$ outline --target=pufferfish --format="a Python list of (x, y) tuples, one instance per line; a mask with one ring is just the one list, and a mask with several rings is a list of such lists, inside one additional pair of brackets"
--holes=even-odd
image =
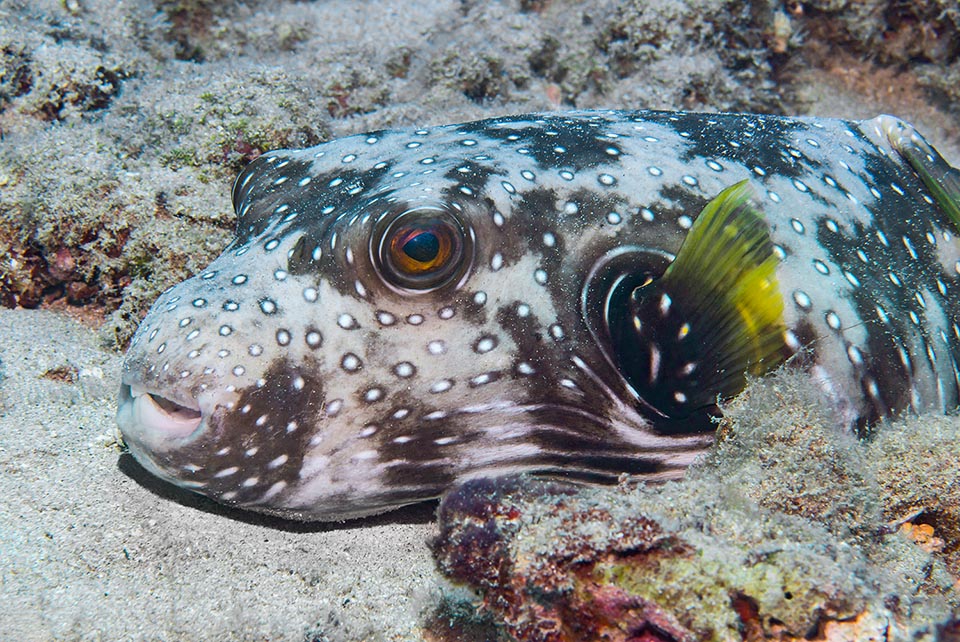
[(960, 175), (911, 126), (889, 115), (865, 121), (652, 111), (585, 111), (508, 117), (432, 128), (374, 131), (299, 150), (266, 152), (240, 173), (233, 190), (237, 237), (207, 269), (162, 294), (136, 331), (123, 367), (118, 419), (124, 441), (141, 465), (163, 479), (235, 506), (305, 520), (337, 520), (367, 515), (434, 497), (469, 478), (524, 472), (595, 482), (614, 480), (623, 473), (650, 480), (675, 479), (710, 444), (719, 402), (740, 392), (749, 373), (761, 374), (785, 362), (811, 375), (853, 431), (907, 411), (948, 411), (957, 407), (960, 384)]

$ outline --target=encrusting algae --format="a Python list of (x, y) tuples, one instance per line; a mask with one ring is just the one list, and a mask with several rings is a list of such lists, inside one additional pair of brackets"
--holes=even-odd
[[(753, 384), (725, 410), (718, 446), (681, 481), (656, 487), (624, 485), (614, 489), (578, 488), (524, 478), (473, 481), (443, 500), (440, 510), (441, 533), (433, 545), (438, 564), (447, 576), (478, 591), (483, 607), (513, 639), (538, 642), (790, 640), (953, 640), (960, 631), (957, 555), (958, 539), (946, 535), (957, 527), (960, 429), (945, 420), (933, 430), (922, 430), (930, 418), (908, 418), (887, 427), (878, 439), (864, 444), (841, 434), (819, 392), (799, 375), (783, 373)], [(912, 505), (910, 537), (888, 518)], [(941, 533), (943, 545), (931, 546), (916, 534)], [(902, 469), (912, 471), (900, 489), (889, 482)], [(905, 446), (884, 451), (882, 442), (892, 440)]]

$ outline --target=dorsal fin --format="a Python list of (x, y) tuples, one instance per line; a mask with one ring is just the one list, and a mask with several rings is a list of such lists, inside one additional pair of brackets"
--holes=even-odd
[(893, 147), (910, 165), (917, 173), (939, 207), (945, 212), (952, 222), (956, 233), (960, 233), (960, 170), (951, 166), (912, 126), (895, 117), (884, 115), (875, 119), (887, 139)]

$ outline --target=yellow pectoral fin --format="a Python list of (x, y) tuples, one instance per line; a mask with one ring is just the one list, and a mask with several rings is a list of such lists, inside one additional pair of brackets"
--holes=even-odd
[(661, 278), (634, 291), (630, 305), (632, 318), (641, 320), (629, 346), (625, 346), (625, 374), (645, 401), (667, 416), (674, 417), (715, 402), (717, 396), (728, 397), (740, 391), (745, 383), (744, 373), (763, 373), (782, 361), (784, 342), (783, 300), (776, 279), (777, 260), (763, 215), (751, 204), (749, 184), (745, 181), (727, 188), (707, 204), (695, 222), (676, 257)]

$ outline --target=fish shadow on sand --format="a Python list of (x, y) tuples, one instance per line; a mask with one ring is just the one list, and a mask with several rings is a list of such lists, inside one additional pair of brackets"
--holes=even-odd
[(239, 509), (218, 503), (206, 497), (157, 478), (145, 469), (128, 453), (122, 453), (118, 460), (117, 467), (120, 472), (151, 493), (161, 498), (202, 512), (221, 516), (232, 520), (282, 531), (299, 533), (322, 532), (392, 524), (424, 524), (434, 521), (438, 501), (422, 502), (377, 515), (338, 522), (302, 522)]

